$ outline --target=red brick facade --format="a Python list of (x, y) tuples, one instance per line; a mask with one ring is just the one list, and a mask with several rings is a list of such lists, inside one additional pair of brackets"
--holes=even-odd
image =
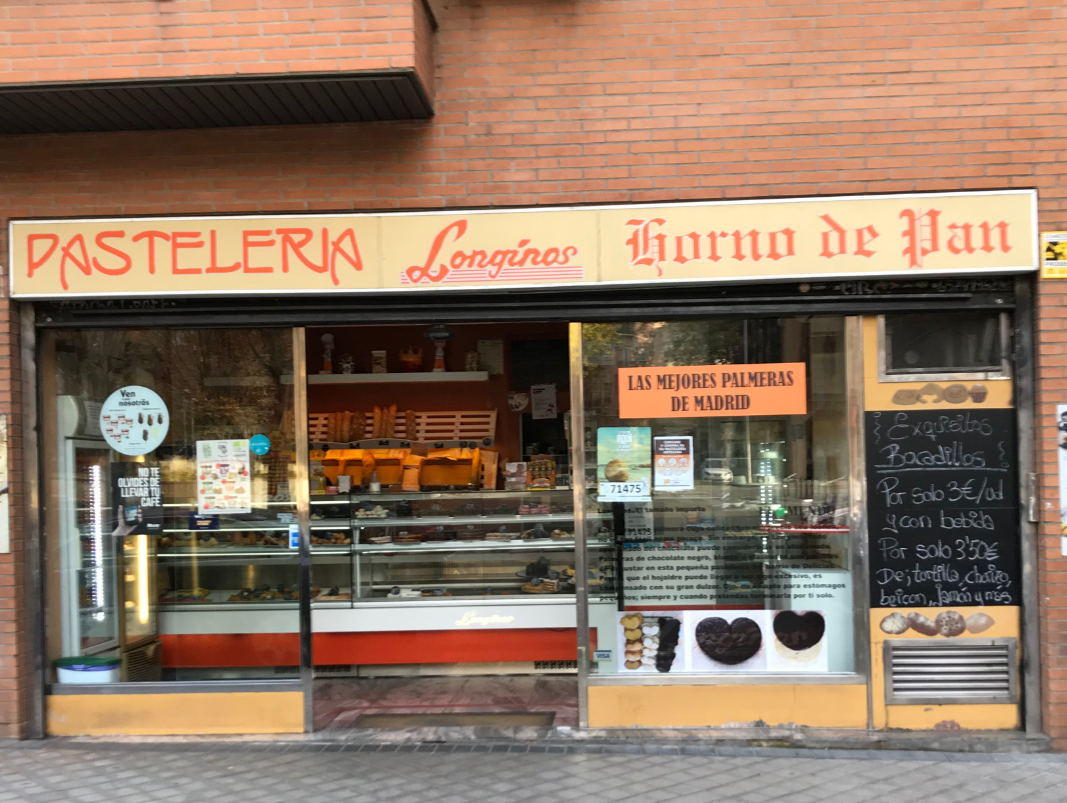
[[(1038, 188), (1042, 229), (1067, 228), (1062, 141), (1067, 116), (1056, 94), (1067, 72), (1063, 58), (1067, 21), (1055, 0), (949, 0), (874, 2), (773, 2), (769, 0), (461, 0), (435, 1), (436, 117), (424, 122), (172, 132), (0, 137), (1, 216), (23, 217), (422, 208), (625, 202), (913, 191)], [(114, 11), (117, 29), (103, 15), (54, 33), (72, 5), (0, 6), (0, 30), (17, 21), (27, 38), (5, 40), (18, 54), (0, 52), (2, 80), (197, 74), (209, 69), (347, 69), (407, 57), (365, 33), (368, 20), (335, 1), (327, 40), (294, 26), (315, 3), (286, 0), (164, 0), (160, 2), (83, 4)], [(1038, 414), (1044, 496), (1042, 587), (1046, 729), (1067, 749), (1067, 560), (1059, 556), (1053, 404), (1067, 401), (1067, 290), (1042, 285), (1039, 310)], [(0, 724), (13, 735), (23, 720), (16, 663), (19, 586), (4, 562), (0, 598), (5, 611), (0, 648)], [(14, 330), (8, 327), (2, 344), (9, 369), (0, 376), (0, 413), (16, 410)], [(172, 30), (159, 21), (181, 7), (191, 18)], [(352, 8), (381, 8), (389, 21), (403, 4), (366, 2)], [(285, 7), (289, 22), (269, 32), (267, 19)], [(232, 16), (216, 31), (204, 15)], [(240, 60), (250, 47), (254, 65)]]
[(71, 0), (67, 2), (15, 0), (0, 5), (0, 83), (51, 82), (254, 74), (423, 68), (427, 55), (416, 51), (416, 39), (429, 46), (426, 35), (427, 15), (420, 0), (362, 0), (357, 2), (290, 0), (170, 0), (150, 1)]

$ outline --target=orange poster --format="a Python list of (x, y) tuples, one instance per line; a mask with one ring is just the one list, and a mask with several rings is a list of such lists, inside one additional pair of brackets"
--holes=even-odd
[(806, 368), (804, 363), (775, 363), (771, 364), (753, 364), (619, 368), (619, 416), (623, 419), (801, 415), (806, 413)]

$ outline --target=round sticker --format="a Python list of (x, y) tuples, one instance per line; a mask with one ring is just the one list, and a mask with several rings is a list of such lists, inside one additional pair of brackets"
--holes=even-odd
[(169, 411), (160, 396), (150, 389), (140, 386), (127, 386), (112, 393), (103, 404), (100, 411), (100, 428), (105, 440), (113, 450), (128, 456), (139, 456), (154, 451), (166, 437), (170, 421)]
[(251, 451), (255, 454), (261, 456), (267, 454), (270, 450), (271, 446), (269, 438), (262, 434), (256, 434), (250, 438), (249, 444)]

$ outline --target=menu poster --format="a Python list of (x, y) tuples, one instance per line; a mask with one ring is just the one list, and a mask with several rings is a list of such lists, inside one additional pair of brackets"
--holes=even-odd
[(653, 437), (654, 477), (654, 488), (658, 491), (674, 492), (694, 489), (693, 448), (693, 436)]
[(162, 532), (163, 515), (161, 481), (161, 472), (158, 462), (147, 463), (122, 462), (111, 464), (111, 489), (115, 514), (114, 535), (158, 534)]
[(947, 410), (872, 412), (866, 414), (866, 461), (872, 607), (936, 608), (954, 606), (1015, 606), (1020, 604), (1020, 571), (1017, 466), (1015, 460), (1015, 411), (1009, 408), (954, 411)]
[(602, 427), (597, 429), (597, 474), (599, 486), (598, 502), (650, 501), (652, 456), (651, 451), (651, 429), (647, 427)]
[(558, 417), (557, 396), (556, 384), (536, 384), (531, 387), (532, 419), (554, 419)]
[(201, 515), (238, 514), (251, 512), (251, 501), (250, 452), (248, 440), (208, 440), (197, 442), (197, 486), (198, 510)]

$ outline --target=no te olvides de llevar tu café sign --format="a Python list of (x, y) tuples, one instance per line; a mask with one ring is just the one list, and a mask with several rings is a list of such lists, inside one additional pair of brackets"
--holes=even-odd
[(1035, 190), (987, 192), (808, 198), (801, 199), (455, 212), (11, 221), (9, 235), (13, 298), (31, 298), (306, 293), (481, 288), (817, 279), (875, 276), (895, 277), (1034, 271), (1038, 264)]

